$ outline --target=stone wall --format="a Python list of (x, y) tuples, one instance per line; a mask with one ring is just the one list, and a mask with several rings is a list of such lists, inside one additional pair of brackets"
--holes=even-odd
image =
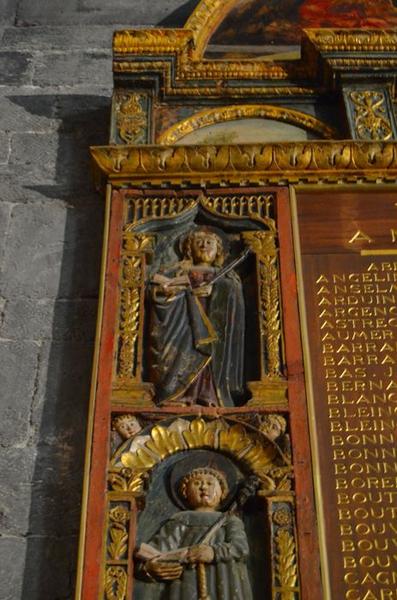
[(1, 276), (0, 309), (1, 412), (0, 429), (0, 597), (4, 600), (66, 600), (73, 597), (79, 523), (86, 420), (96, 315), (104, 205), (103, 198), (94, 193), (90, 173), (88, 145), (107, 143), (111, 88), (111, 39), (113, 30), (134, 24), (151, 25), (164, 21), (169, 25), (181, 23), (196, 1), (159, 0), (148, 3), (140, 0), (0, 0), (0, 256)]

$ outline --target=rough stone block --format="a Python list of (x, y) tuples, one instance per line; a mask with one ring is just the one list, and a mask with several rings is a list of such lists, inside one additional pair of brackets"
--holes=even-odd
[(8, 161), (10, 154), (10, 137), (8, 133), (2, 132), (0, 130), (0, 164), (6, 164)]
[(11, 213), (12, 205), (4, 202), (5, 203), (0, 203), (0, 271), (2, 266), (5, 247), (7, 239), (6, 237), (9, 226)]
[(0, 0), (0, 24), (5, 24), (12, 23), (15, 19), (17, 4), (14, 0)]
[(78, 535), (80, 522), (82, 486), (83, 482), (83, 469), (84, 443), (75, 448), (65, 443), (49, 446), (40, 443), (37, 450), (37, 456), (31, 489), (32, 498), (29, 525), (29, 531), (31, 535), (49, 536)]
[(45, 343), (41, 357), (41, 368), (39, 372), (36, 402), (32, 415), (32, 423), (40, 438), (40, 443), (63, 448), (65, 455), (64, 470), (71, 466), (71, 457), (76, 457), (84, 447), (85, 441), (85, 428), (89, 399), (93, 352), (93, 345), (72, 342), (62, 343)]
[(36, 96), (30, 96), (35, 105), (29, 107), (29, 97), (18, 97), (18, 103), (26, 106), (28, 111), (38, 111), (40, 115), (47, 114), (56, 119), (58, 131), (19, 133), (12, 134), (11, 145), (11, 152), (8, 164), (0, 168), (3, 175), (12, 178), (13, 184), (20, 182), (26, 186), (49, 185), (55, 183), (62, 189), (82, 192), (93, 191), (89, 146), (106, 143), (109, 117), (110, 98), (102, 95), (81, 95), (43, 95), (41, 108), (36, 102)]
[(108, 53), (103, 50), (96, 54), (85, 53), (49, 54), (43, 55), (40, 59), (34, 66), (33, 84), (37, 86), (51, 86), (87, 84), (91, 85), (107, 86), (111, 87), (112, 83), (112, 73), (111, 52), (109, 48)]
[(82, 50), (86, 52), (93, 50), (103, 49), (109, 52), (112, 45), (112, 37), (115, 26), (104, 25), (102, 26), (98, 25), (81, 27), (71, 26), (63, 26), (59, 25), (54, 27), (43, 26), (29, 27), (6, 27), (3, 34), (2, 45), (4, 49), (11, 50), (43, 51), (47, 52), (52, 49), (57, 50)]
[(81, 136), (87, 139), (87, 143), (91, 143), (90, 137), (93, 131), (96, 136), (101, 135), (101, 143), (107, 143), (108, 121), (110, 115), (111, 95), (110, 90), (105, 93), (98, 89), (90, 93), (89, 88), (84, 93), (60, 94), (53, 97), (53, 102), (56, 109), (56, 115), (60, 122), (60, 130), (67, 132), (79, 132)]
[(135, 22), (144, 25), (155, 25), (180, 8), (181, 0), (165, 0), (161, 2), (147, 3), (140, 0), (116, 0), (110, 4), (102, 0), (70, 0), (66, 3), (62, 0), (53, 0), (49, 3), (35, 2), (31, 0), (21, 0), (18, 6), (17, 17), (17, 23), (22, 25), (64, 25), (71, 24), (82, 25), (130, 23), (132, 27)]
[(31, 486), (33, 476), (36, 451), (31, 447), (2, 449), (0, 456), (0, 471), (1, 475), (0, 496), (0, 529), (1, 535), (27, 535), (30, 529), (29, 522), (31, 498), (32, 487)]
[(44, 133), (57, 130), (60, 121), (55, 118), (56, 107), (53, 95), (34, 94), (17, 94), (15, 89), (12, 92), (8, 89), (0, 94), (0, 129), (9, 132), (19, 132)]
[(29, 598), (33, 600), (30, 595), (23, 596), (23, 575), (27, 543), (25, 538), (11, 537), (4, 536), (0, 538), (0, 597), (4, 600), (18, 600), (22, 598)]
[[(52, 201), (67, 200), (67, 196), (63, 196), (55, 193), (56, 184), (52, 183), (48, 186), (48, 194), (44, 193), (46, 189), (43, 185), (44, 190), (43, 192), (40, 186), (27, 186), (23, 180), (18, 180), (15, 176), (9, 175), (3, 175), (0, 179), (0, 203), (4, 203), (15, 204), (33, 202), (39, 203), (46, 202), (49, 197)], [(50, 193), (51, 188), (54, 188), (53, 193)], [(90, 197), (89, 201), (92, 201), (93, 197)], [(84, 201), (87, 196), (83, 196)]]
[(25, 340), (36, 341), (52, 339), (58, 341), (93, 341), (95, 334), (97, 306), (97, 299), (62, 300), (56, 301), (45, 299), (33, 299), (20, 297), (8, 302), (5, 307), (3, 322), (0, 328), (0, 335), (4, 338), (16, 340)]
[(39, 348), (36, 343), (0, 341), (0, 363), (2, 367), (0, 373), (0, 387), (3, 396), (2, 407), (2, 417), (0, 421), (0, 442), (3, 447), (26, 443), (30, 432), (30, 414), (35, 385)]
[(55, 133), (27, 133), (14, 133), (11, 140), (11, 153), (7, 169), (10, 174), (14, 172), (23, 177), (25, 183), (34, 183), (44, 181), (52, 181), (56, 178), (57, 159), (58, 139)]
[(42, 299), (32, 299), (23, 297), (19, 297), (10, 301), (6, 301), (3, 311), (3, 318), (0, 330), (1, 337), (14, 340), (21, 340), (38, 341), (51, 339), (55, 304), (52, 300)]
[(25, 565), (22, 577), (23, 582), (21, 595), (13, 596), (12, 600), (24, 599), (29, 600), (72, 600), (75, 580), (78, 541), (76, 537), (69, 536), (66, 531), (63, 537), (43, 537), (29, 536), (27, 543)]
[(100, 138), (96, 143), (107, 143), (108, 124), (110, 109), (110, 90), (105, 93), (97, 88), (94, 93), (89, 93), (89, 88), (86, 93), (72, 94), (69, 89), (67, 93), (55, 93), (51, 90), (41, 93), (36, 90), (30, 94), (26, 93), (18, 94), (7, 88), (0, 90), (0, 129), (7, 132), (30, 133), (54, 133), (58, 129), (64, 132), (82, 132), (89, 136), (85, 145), (86, 151), (90, 142), (90, 136), (101, 134)]
[(32, 55), (28, 53), (16, 52), (0, 52), (0, 85), (18, 85), (29, 84), (31, 81), (31, 72)]
[(61, 203), (47, 203), (40, 205), (16, 205), (12, 212), (12, 218), (4, 260), (3, 285), (3, 294), (7, 299), (23, 296), (34, 298), (55, 298), (96, 297), (98, 289), (102, 231), (102, 213), (100, 205), (89, 205), (76, 210)]
[(45, 5), (40, 2), (33, 2), (30, 0), (23, 0), (18, 3), (16, 18), (16, 24), (20, 26), (36, 25), (59, 24), (63, 25), (70, 23), (70, 16), (77, 13), (79, 0), (69, 0), (67, 3), (61, 0), (53, 0)]
[[(79, 8), (83, 12), (90, 12), (88, 11), (97, 12), (106, 12), (107, 8), (103, 1), (104, 0), (81, 0)], [(122, 10), (126, 10), (130, 11), (134, 2), (131, 2), (131, 0), (113, 0), (112, 5), (112, 9), (114, 12)], [(152, 3), (152, 8), (156, 11), (155, 4), (156, 3)]]
[(16, 205), (12, 212), (12, 219), (4, 258), (3, 281), (2, 287), (4, 296), (10, 298), (21, 296), (44, 297), (57, 297), (60, 277), (60, 271), (64, 246), (67, 211), (66, 207), (60, 203), (52, 204), (46, 203), (39, 205)]
[(79, 210), (69, 209), (65, 235), (66, 242), (63, 256), (61, 276), (58, 295), (63, 298), (97, 298), (99, 282), (103, 224), (102, 217), (103, 206), (91, 204)]

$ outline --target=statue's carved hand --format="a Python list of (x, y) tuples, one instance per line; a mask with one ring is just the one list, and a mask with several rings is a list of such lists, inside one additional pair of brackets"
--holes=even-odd
[(204, 563), (209, 563), (213, 562), (214, 558), (214, 551), (212, 547), (208, 545), (203, 544), (201, 545), (193, 546), (189, 548), (187, 555), (187, 561), (190, 563), (195, 563), (199, 562)]
[(157, 286), (154, 292), (154, 300), (164, 299), (168, 302), (172, 301), (181, 293), (186, 292), (187, 286), (182, 285), (178, 286)]
[(176, 295), (181, 292), (185, 291), (188, 287), (184, 285), (178, 285), (180, 286), (163, 287), (161, 291), (164, 295), (168, 297), (172, 297)]
[(212, 285), (210, 284), (207, 285), (199, 287), (193, 289), (193, 294), (197, 296), (204, 297), (210, 296), (212, 292)]
[(183, 566), (176, 562), (166, 562), (156, 561), (147, 561), (145, 564), (145, 569), (148, 574), (153, 577), (157, 579), (168, 581), (179, 579), (181, 577), (183, 570)]

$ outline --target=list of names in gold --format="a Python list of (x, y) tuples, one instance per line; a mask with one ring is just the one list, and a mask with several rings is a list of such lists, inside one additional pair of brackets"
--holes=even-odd
[(349, 259), (350, 270), (346, 271), (346, 257), (335, 256), (328, 262), (329, 268), (317, 276), (315, 283), (320, 349), (315, 370), (321, 392), (315, 401), (316, 415), (322, 423), (319, 432), (320, 455), (331, 466), (329, 471), (322, 471), (325, 486), (334, 497), (335, 512), (327, 517), (334, 529), (332, 546), (342, 564), (343, 597), (349, 600), (383, 600), (397, 598), (397, 574), (396, 570), (397, 546), (397, 369), (396, 361), (397, 337), (397, 262), (389, 262), (355, 255)]

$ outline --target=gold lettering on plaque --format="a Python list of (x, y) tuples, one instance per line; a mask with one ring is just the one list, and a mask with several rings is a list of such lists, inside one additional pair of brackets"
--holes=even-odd
[(356, 242), (363, 242), (372, 243), (373, 239), (364, 232), (360, 230), (357, 230), (357, 231), (349, 241), (350, 245)]
[[(397, 262), (373, 262), (364, 258), (365, 270), (319, 275), (316, 281), (317, 300), (321, 345), (320, 350), (323, 368), (330, 442), (330, 449), (337, 507), (335, 516), (340, 538), (340, 548), (346, 600), (376, 600), (397, 599), (397, 572), (395, 568), (397, 557), (397, 299)], [(371, 238), (359, 230), (349, 242), (372, 242)], [(397, 242), (397, 230), (392, 229), (392, 241)]]

